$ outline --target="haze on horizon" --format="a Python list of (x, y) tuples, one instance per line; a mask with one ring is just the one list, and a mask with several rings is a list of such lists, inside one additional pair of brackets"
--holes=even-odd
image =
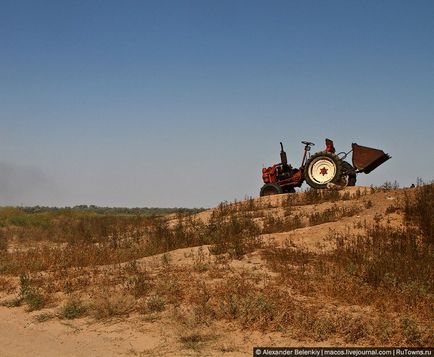
[(315, 151), (323, 148), (325, 137), (332, 138), (338, 151), (350, 151), (351, 142), (382, 149), (393, 157), (369, 175), (359, 174), (359, 185), (379, 185), (388, 180), (407, 187), (419, 177), (427, 181), (434, 179), (434, 2), (430, 1), (247, 1), (74, 1), (23, 1), (1, 0), (0, 5), (0, 205), (38, 205), (71, 206), (79, 204), (92, 204), (104, 206), (211, 207), (222, 201), (258, 195), (261, 184), (261, 168), (279, 161), (279, 141), (283, 141), (291, 164), (299, 167), (303, 148), (301, 139), (316, 142)]

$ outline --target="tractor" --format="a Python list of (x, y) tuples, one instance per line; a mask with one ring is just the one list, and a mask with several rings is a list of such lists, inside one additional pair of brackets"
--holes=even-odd
[[(293, 168), (288, 162), (286, 153), (281, 142), (280, 160), (281, 162), (270, 167), (262, 169), (262, 176), (264, 184), (260, 191), (260, 196), (264, 196), (285, 193), (294, 193), (296, 187), (300, 187), (305, 180), (309, 186), (316, 189), (337, 188), (342, 188), (348, 186), (355, 186), (358, 172), (367, 174), (391, 158), (388, 154), (381, 150), (359, 145), (355, 143), (352, 144), (352, 149), (347, 152), (336, 153), (333, 141), (329, 139), (325, 139), (326, 146), (325, 150), (310, 155), (311, 148), (316, 144), (308, 141), (301, 142), (304, 146), (304, 152), (300, 168)], [(345, 160), (352, 151), (352, 165)]]

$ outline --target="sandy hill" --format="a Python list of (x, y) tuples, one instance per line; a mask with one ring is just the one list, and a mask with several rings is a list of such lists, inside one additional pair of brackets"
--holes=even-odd
[(170, 356), (238, 356), (251, 355), (253, 346), (361, 346), (390, 345), (425, 346), (434, 340), (433, 324), (433, 265), (432, 227), (425, 224), (432, 221), (432, 184), (415, 189), (376, 189), (365, 187), (353, 187), (338, 191), (314, 191), (258, 198), (227, 204), (193, 215), (172, 215), (162, 218), (123, 221), (117, 218), (71, 217), (56, 217), (54, 222), (4, 226), (2, 233), (8, 244), (2, 251), (0, 289), (3, 305), (0, 309), (0, 356), (113, 356), (117, 355)]

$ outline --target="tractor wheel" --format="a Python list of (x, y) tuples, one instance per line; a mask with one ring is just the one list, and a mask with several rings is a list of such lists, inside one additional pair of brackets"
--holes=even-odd
[(352, 165), (345, 161), (344, 161), (342, 166), (344, 174), (347, 176), (347, 186), (355, 186), (357, 180), (356, 176), (356, 172)]
[(260, 195), (261, 197), (266, 196), (279, 194), (283, 193), (283, 191), (281, 187), (279, 185), (275, 184), (266, 184), (261, 188), (260, 193)]
[(343, 162), (337, 155), (327, 152), (323, 151), (312, 155), (306, 163), (304, 170), (304, 174), (306, 182), (312, 187), (318, 189), (322, 189), (327, 188), (327, 184), (331, 183), (338, 184), (340, 182), (343, 169)]

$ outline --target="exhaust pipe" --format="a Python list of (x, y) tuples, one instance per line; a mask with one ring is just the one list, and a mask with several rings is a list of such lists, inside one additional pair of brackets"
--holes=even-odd
[(282, 142), (280, 142), (281, 149), (280, 153), (281, 163), (285, 166), (287, 166), (288, 161), (287, 160), (287, 156), (285, 151), (284, 151)]

